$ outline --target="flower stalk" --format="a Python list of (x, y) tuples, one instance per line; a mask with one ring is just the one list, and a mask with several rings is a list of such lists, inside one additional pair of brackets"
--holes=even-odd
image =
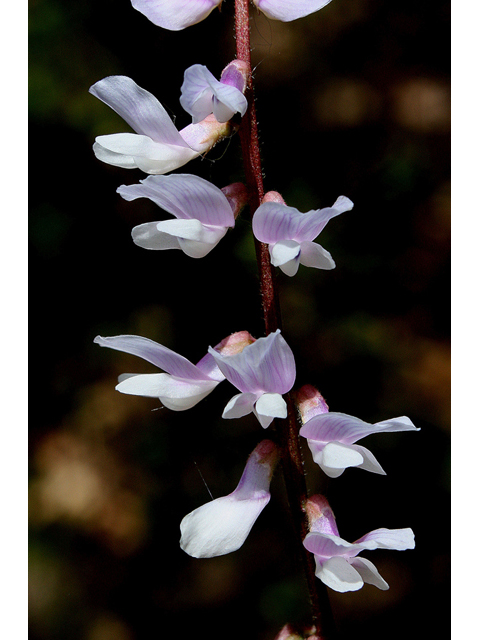
[[(315, 557), (304, 548), (303, 541), (309, 531), (308, 520), (304, 509), (308, 496), (298, 433), (299, 429), (295, 407), (291, 397), (287, 393), (287, 419), (275, 419), (274, 425), (281, 451), (283, 472), (287, 495), (296, 535), (298, 553), (301, 558), (305, 574), (310, 599), (313, 623), (320, 640), (331, 640), (334, 636), (333, 618), (326, 588), (315, 576)], [(252, 218), (265, 196), (252, 77), (249, 15), (249, 0), (235, 0), (235, 23), (237, 58), (248, 66), (248, 78), (245, 94), (248, 101), (248, 109), (244, 116), (239, 130), (250, 211)], [(274, 270), (271, 263), (268, 245), (254, 238), (257, 262), (260, 276), (261, 295), (266, 335), (281, 329), (281, 315)]]

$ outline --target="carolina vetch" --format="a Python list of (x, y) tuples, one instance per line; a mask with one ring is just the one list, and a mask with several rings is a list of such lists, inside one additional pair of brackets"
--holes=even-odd
[[(208, 16), (216, 7), (220, 7), (223, 0), (131, 0), (133, 7), (142, 13), (153, 23), (166, 29), (176, 31), (198, 23)], [(317, 11), (326, 5), (332, 0), (252, 0), (254, 5), (270, 18), (287, 22), (306, 16)]]
[(228, 135), (230, 131), (229, 123), (219, 123), (212, 115), (197, 124), (190, 124), (179, 132), (164, 108), (152, 94), (138, 86), (133, 80), (124, 76), (110, 76), (94, 84), (89, 91), (120, 115), (132, 128), (136, 133), (122, 133), (98, 136), (93, 147), (97, 159), (112, 165), (130, 169), (137, 168), (149, 174), (165, 174), (184, 165), (191, 160), (207, 152), (221, 139)]
[(211, 355), (207, 354), (195, 365), (182, 356), (167, 348), (147, 338), (130, 335), (121, 335), (112, 337), (104, 337), (98, 336), (93, 340), (97, 344), (140, 357), (167, 372), (155, 374), (124, 374), (119, 377), (119, 384), (115, 387), (118, 391), (128, 394), (159, 398), (164, 406), (175, 411), (183, 411), (194, 406), (205, 397), (225, 378), (216, 365)]
[(360, 589), (364, 583), (372, 584), (382, 590), (390, 588), (381, 576), (372, 562), (364, 558), (357, 557), (359, 553), (364, 550), (384, 549), (397, 550), (413, 549), (415, 545), (414, 534), (410, 528), (398, 529), (377, 529), (368, 533), (351, 544), (340, 537), (333, 512), (328, 502), (323, 496), (318, 495), (310, 497), (306, 504), (306, 510), (310, 525), (310, 531), (305, 538), (303, 543), (306, 549), (315, 555), (316, 575), (324, 584), (338, 592), (354, 591)]
[[(173, 174), (167, 176), (161, 175), (149, 176), (138, 184), (120, 186), (117, 191), (123, 198), (129, 201), (144, 197), (149, 199), (166, 211), (173, 215), (177, 219), (146, 223), (133, 228), (132, 237), (136, 245), (153, 250), (179, 249), (192, 258), (201, 258), (208, 254), (235, 223), (235, 216), (246, 201), (245, 188), (240, 184), (231, 185), (225, 189), (225, 193), (209, 182), (195, 175), (183, 174)], [(231, 204), (233, 200), (228, 197), (233, 190), (237, 196), (233, 209)]]
[(252, 222), (253, 233), (259, 241), (268, 244), (272, 264), (279, 267), (286, 275), (291, 276), (296, 274), (300, 264), (310, 267), (322, 269), (333, 269), (335, 264), (329, 252), (313, 241), (323, 230), (330, 219), (353, 208), (353, 202), (344, 196), (340, 196), (332, 207), (303, 213), (278, 201), (268, 201), (268, 193), (263, 202), (255, 212)]
[(273, 472), (279, 457), (275, 444), (268, 440), (264, 440), (255, 449), (249, 457), (244, 471), (236, 489), (230, 494), (207, 503), (185, 516), (180, 524), (181, 534), (180, 546), (188, 554), (197, 558), (209, 558), (227, 554), (241, 547), (258, 517), (270, 499), (269, 487)]
[(242, 117), (247, 110), (248, 104), (244, 94), (246, 84), (247, 64), (236, 59), (224, 69), (219, 82), (205, 66), (198, 64), (189, 67), (185, 72), (181, 91), (180, 104), (193, 117), (193, 123), (197, 123), (213, 113), (218, 122), (228, 122), (238, 112)]
[(287, 415), (287, 407), (282, 395), (290, 391), (294, 383), (296, 374), (294, 357), (290, 348), (278, 330), (264, 338), (257, 339), (254, 343), (247, 346), (240, 353), (230, 356), (220, 354), (209, 346), (209, 352), (214, 358), (218, 366), (227, 379), (242, 392), (228, 402), (223, 413), (223, 418), (238, 418), (253, 412), (263, 428), (267, 428), (276, 417), (284, 419)]
[(328, 476), (333, 478), (341, 475), (347, 467), (356, 467), (380, 474), (386, 474), (370, 450), (355, 443), (362, 438), (372, 434), (385, 432), (418, 431), (409, 418), (404, 416), (372, 424), (364, 422), (358, 418), (341, 413), (327, 412), (315, 416), (308, 420), (300, 430), (300, 435), (306, 438), (315, 462), (319, 465)]

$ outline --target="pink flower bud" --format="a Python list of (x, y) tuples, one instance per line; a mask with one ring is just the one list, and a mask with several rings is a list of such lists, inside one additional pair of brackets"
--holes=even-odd
[(215, 346), (215, 351), (226, 356), (235, 355), (242, 352), (245, 347), (256, 341), (248, 331), (242, 331), (231, 334)]
[(329, 408), (320, 392), (316, 388), (309, 384), (302, 387), (293, 393), (293, 398), (301, 418), (303, 425), (314, 416), (328, 412)]
[(249, 68), (246, 62), (236, 59), (229, 63), (223, 70), (220, 78), (220, 82), (234, 87), (243, 93), (245, 92), (249, 77)]
[(321, 533), (339, 535), (334, 514), (326, 498), (322, 495), (318, 494), (310, 497), (306, 502), (304, 508), (308, 518), (310, 529), (310, 531), (317, 531)]
[(248, 202), (248, 193), (246, 187), (243, 183), (238, 182), (229, 185), (221, 189), (228, 201), (230, 205), (233, 212), (235, 218), (237, 218), (240, 213), (245, 206)]
[(286, 204), (282, 196), (278, 192), (274, 191), (270, 191), (265, 194), (265, 195), (261, 203), (262, 204), (269, 202), (286, 205)]

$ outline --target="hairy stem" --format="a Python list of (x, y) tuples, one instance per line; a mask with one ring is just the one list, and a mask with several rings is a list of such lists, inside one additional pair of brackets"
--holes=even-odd
[[(303, 508), (308, 496), (302, 458), (299, 441), (296, 411), (292, 399), (287, 395), (288, 417), (284, 420), (276, 420), (276, 430), (282, 453), (282, 464), (288, 500), (298, 541), (297, 548), (304, 567), (312, 611), (312, 620), (318, 636), (323, 640), (331, 640), (334, 636), (332, 615), (326, 587), (315, 577), (315, 563), (313, 555), (304, 548), (302, 542), (308, 531), (308, 522)], [(264, 189), (252, 77), (249, 14), (249, 0), (235, 0), (237, 58), (248, 65), (249, 77), (245, 94), (248, 101), (248, 109), (242, 120), (239, 132), (241, 143), (247, 189), (249, 194), (250, 211), (252, 216), (264, 197)], [(270, 261), (268, 246), (254, 238), (260, 278), (262, 302), (266, 335), (281, 328), (281, 316), (274, 271)]]

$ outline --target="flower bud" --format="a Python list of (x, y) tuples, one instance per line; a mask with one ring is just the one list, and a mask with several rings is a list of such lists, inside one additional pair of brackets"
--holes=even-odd
[(248, 195), (246, 187), (243, 183), (238, 182), (229, 185), (221, 189), (228, 201), (232, 209), (235, 218), (237, 218), (240, 213), (245, 206), (248, 202)]
[(222, 355), (227, 356), (235, 355), (242, 352), (245, 347), (256, 341), (248, 331), (241, 331), (232, 334), (224, 339), (218, 344), (215, 346), (215, 350)]
[(267, 202), (272, 202), (274, 203), (286, 205), (286, 204), (281, 194), (275, 191), (271, 191), (267, 192), (262, 200), (261, 204), (263, 204)]
[(223, 70), (220, 78), (220, 82), (234, 87), (243, 93), (245, 92), (249, 76), (249, 68), (246, 62), (236, 59), (229, 63)]
[(293, 398), (300, 416), (303, 425), (304, 424), (313, 417), (317, 415), (327, 413), (329, 408), (320, 392), (316, 388), (309, 384), (302, 387), (293, 393)]
[(327, 500), (323, 495), (318, 494), (308, 498), (304, 506), (304, 510), (307, 515), (309, 523), (310, 531), (313, 531), (326, 534), (332, 534), (338, 536), (339, 534), (334, 514)]

